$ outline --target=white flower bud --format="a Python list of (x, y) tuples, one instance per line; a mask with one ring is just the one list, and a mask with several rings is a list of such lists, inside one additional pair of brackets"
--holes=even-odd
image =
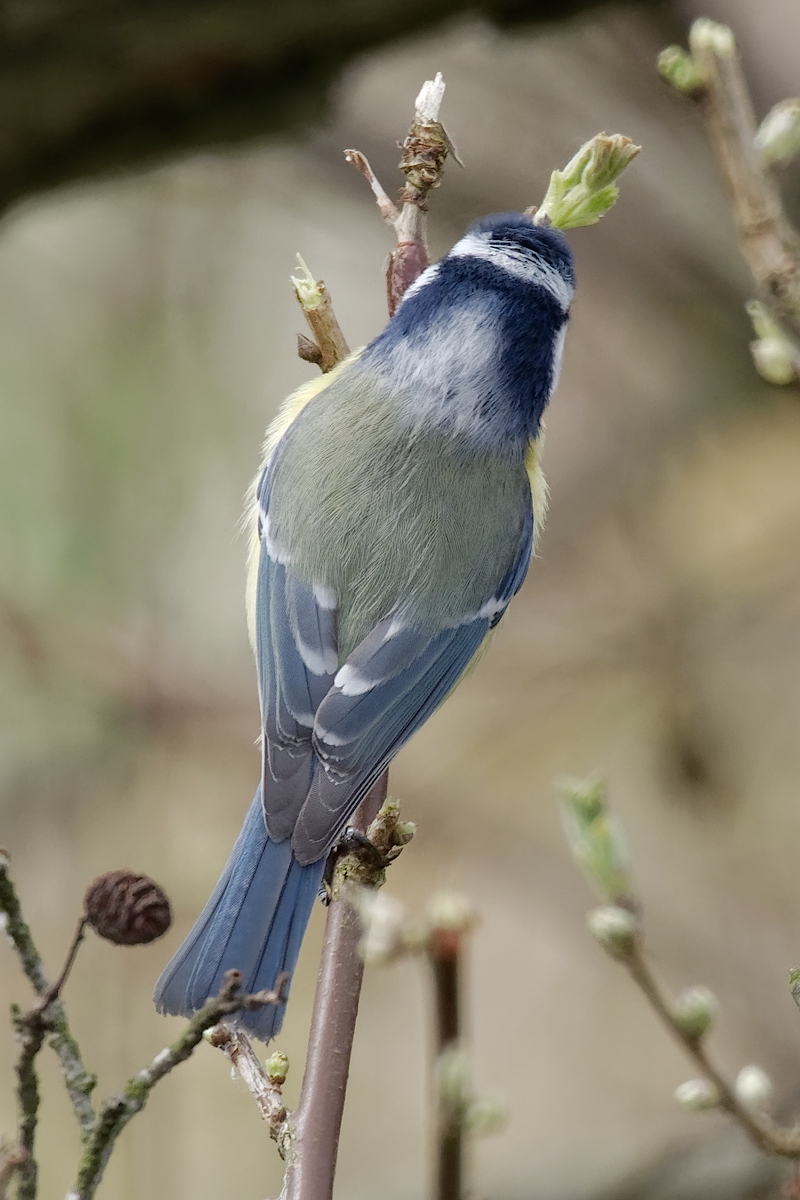
[(690, 48), (694, 51), (708, 50), (721, 57), (733, 57), (736, 52), (736, 45), (733, 33), (729, 27), (715, 22), (707, 18), (698, 18), (691, 27), (689, 35)]
[(404, 948), (404, 930), (407, 919), (407, 909), (403, 903), (380, 890), (363, 887), (348, 888), (347, 899), (356, 910), (362, 923), (363, 933), (358, 949), (364, 962), (371, 967), (385, 965), (401, 954)]
[(756, 1065), (749, 1065), (742, 1068), (737, 1076), (734, 1089), (737, 1098), (742, 1105), (751, 1111), (757, 1113), (762, 1113), (766, 1111), (772, 1099), (774, 1090), (771, 1079), (763, 1069)]
[(508, 1120), (508, 1107), (501, 1098), (491, 1095), (487, 1095), (474, 1098), (468, 1105), (465, 1116), (465, 1122), (471, 1134), (478, 1136), (489, 1136), (502, 1130)]
[(797, 373), (794, 356), (790, 344), (782, 337), (760, 338), (750, 343), (750, 347), (756, 369), (767, 382), (778, 385), (786, 385), (797, 381)]
[(788, 164), (800, 148), (800, 99), (794, 98), (782, 101), (774, 106), (764, 119), (756, 135), (755, 142), (762, 166), (783, 166)]
[(611, 904), (593, 910), (588, 914), (587, 923), (590, 933), (613, 957), (622, 959), (628, 956), (633, 948), (638, 925), (636, 917), (626, 909)]
[(477, 917), (474, 908), (468, 899), (460, 893), (442, 892), (431, 897), (428, 904), (428, 916), (432, 927), (437, 930), (455, 933), (465, 933), (474, 927)]
[(719, 1012), (719, 1004), (713, 993), (704, 985), (695, 985), (684, 990), (677, 998), (673, 1007), (673, 1016), (676, 1023), (684, 1034), (696, 1039), (704, 1035), (714, 1022)]
[(677, 1087), (675, 1091), (675, 1098), (682, 1107), (688, 1111), (693, 1112), (707, 1111), (716, 1107), (719, 1102), (719, 1095), (715, 1086), (709, 1081), (703, 1078), (688, 1080)]

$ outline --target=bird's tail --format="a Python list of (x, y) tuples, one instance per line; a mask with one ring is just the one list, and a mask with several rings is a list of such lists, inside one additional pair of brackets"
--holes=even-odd
[[(276, 843), (267, 838), (259, 787), (222, 876), (197, 922), (158, 980), (153, 997), (159, 1012), (188, 1016), (219, 991), (224, 973), (233, 967), (242, 973), (242, 987), (249, 992), (272, 989), (281, 972), (293, 973), (303, 937), (322, 878), (325, 860), (302, 866), (292, 855), (290, 841)], [(266, 1042), (280, 1030), (284, 1013), (284, 1004), (240, 1013), (238, 1023)]]

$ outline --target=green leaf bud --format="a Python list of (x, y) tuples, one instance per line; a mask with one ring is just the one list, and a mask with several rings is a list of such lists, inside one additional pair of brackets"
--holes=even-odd
[(582, 782), (566, 781), (562, 783), (562, 814), (566, 836), (575, 859), (602, 898), (613, 903), (631, 899), (634, 893), (622, 837), (607, 809), (605, 782), (594, 777)]
[(673, 1007), (673, 1018), (683, 1033), (697, 1040), (705, 1034), (717, 1018), (719, 1011), (718, 1001), (710, 989), (702, 985), (696, 985), (683, 990), (677, 998)]
[(288, 1074), (289, 1066), (289, 1060), (287, 1055), (276, 1050), (266, 1061), (265, 1066), (266, 1073), (271, 1083), (280, 1085), (284, 1083)]
[(736, 1097), (743, 1106), (754, 1113), (764, 1113), (768, 1108), (773, 1097), (774, 1089), (771, 1079), (763, 1069), (756, 1065), (749, 1065), (742, 1068), (737, 1076), (734, 1087)]
[(502, 1130), (508, 1122), (508, 1107), (501, 1097), (486, 1095), (472, 1099), (468, 1105), (465, 1116), (465, 1122), (470, 1133), (476, 1136), (490, 1136)]
[(719, 1102), (719, 1094), (715, 1086), (708, 1079), (700, 1078), (687, 1081), (678, 1086), (675, 1091), (675, 1098), (682, 1107), (690, 1112), (708, 1111), (718, 1106)]
[(534, 217), (535, 224), (550, 224), (564, 230), (594, 224), (613, 206), (619, 195), (615, 180), (642, 149), (624, 135), (600, 133), (583, 145), (562, 171), (553, 171), (545, 197)]
[(623, 960), (628, 957), (633, 950), (638, 927), (638, 922), (635, 916), (627, 910), (617, 906), (607, 905), (593, 910), (588, 914), (587, 923), (590, 933), (614, 958)]
[(657, 69), (663, 78), (678, 91), (684, 94), (691, 95), (701, 90), (703, 86), (703, 79), (702, 74), (690, 53), (679, 46), (675, 45), (666, 48), (660, 53), (657, 59)]

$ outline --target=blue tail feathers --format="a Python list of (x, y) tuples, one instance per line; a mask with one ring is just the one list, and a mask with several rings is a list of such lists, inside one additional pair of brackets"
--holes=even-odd
[[(235, 968), (242, 973), (242, 988), (248, 991), (270, 990), (282, 972), (293, 973), (324, 869), (324, 858), (304, 867), (293, 857), (290, 841), (272, 842), (266, 832), (259, 787), (221, 878), (197, 922), (157, 982), (154, 997), (158, 1011), (186, 1016), (200, 1008), (210, 996), (217, 994), (225, 971)], [(266, 1042), (281, 1029), (285, 1004), (240, 1013), (237, 1023)]]

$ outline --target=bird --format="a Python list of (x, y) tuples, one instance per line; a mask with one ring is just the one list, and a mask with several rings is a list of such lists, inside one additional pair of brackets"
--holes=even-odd
[[(237, 968), (246, 990), (272, 989), (281, 973), (293, 973), (328, 857), (363, 798), (401, 748), (453, 690), (523, 584), (546, 507), (547, 492), (541, 465), (545, 409), (558, 380), (575, 280), (573, 258), (564, 233), (523, 213), (500, 213), (479, 220), (409, 287), (387, 326), (370, 344), (288, 397), (268, 431), (249, 506), (253, 539), (247, 591), (250, 633), (256, 661), (261, 720), (262, 772), (259, 786), (223, 874), (200, 917), (156, 984), (155, 1003), (161, 1013), (190, 1015), (218, 992), (226, 970)], [(280, 1030), (285, 1003), (239, 1014), (239, 1026), (266, 1042)]]

